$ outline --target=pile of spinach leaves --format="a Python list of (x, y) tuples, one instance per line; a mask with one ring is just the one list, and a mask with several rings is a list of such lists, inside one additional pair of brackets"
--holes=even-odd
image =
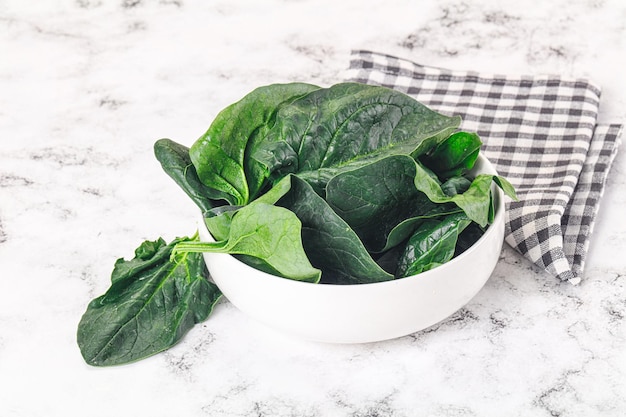
[(78, 326), (78, 343), (86, 363), (99, 366), (115, 365), (136, 361), (171, 347), (195, 324), (207, 318), (221, 293), (209, 279), (201, 252), (229, 253), (255, 268), (286, 278), (319, 284), (355, 284), (381, 282), (417, 274), (443, 264), (473, 244), (494, 219), (493, 182), (514, 199), (514, 189), (504, 178), (492, 175), (468, 176), (480, 152), (481, 142), (476, 134), (457, 130), (462, 119), (439, 114), (406, 95), (388, 88), (355, 83), (342, 83), (325, 88), (303, 83), (263, 85), (220, 112), (208, 129), (190, 148), (165, 138), (154, 143), (155, 156), (164, 170), (199, 207), (215, 242), (203, 242), (196, 236), (179, 238), (168, 244), (161, 239), (143, 242), (131, 260), (117, 260), (108, 291), (90, 303)]

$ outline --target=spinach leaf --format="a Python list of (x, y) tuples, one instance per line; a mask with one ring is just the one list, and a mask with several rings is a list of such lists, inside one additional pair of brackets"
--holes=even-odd
[(203, 217), (205, 225), (213, 237), (217, 240), (226, 240), (230, 232), (230, 226), (234, 215), (242, 206), (237, 206), (227, 205), (216, 208), (204, 213)]
[(347, 284), (379, 282), (394, 279), (393, 275), (386, 272), (375, 262), (355, 232), (332, 209), (324, 199), (319, 196), (307, 182), (295, 176), (290, 176), (292, 181), (291, 190), (277, 204), (294, 212), (302, 222), (302, 244), (313, 265), (322, 271), (323, 283)]
[(216, 286), (207, 280), (208, 275), (201, 254), (182, 254), (172, 258), (172, 250), (175, 245), (190, 240), (186, 238), (177, 238), (168, 245), (160, 238), (155, 241), (145, 241), (136, 249), (134, 258), (130, 260), (118, 259), (111, 276), (111, 286), (106, 293), (90, 302), (78, 326), (77, 341), (85, 361), (93, 366), (107, 366), (124, 364), (148, 357), (172, 346), (195, 324), (204, 321), (221, 295)]
[(225, 203), (219, 200), (228, 200), (228, 195), (222, 192), (206, 186), (199, 180), (196, 170), (191, 161), (188, 148), (169, 139), (160, 139), (154, 143), (154, 151), (156, 159), (160, 162), (163, 169), (183, 190), (201, 210), (204, 213)]
[[(204, 222), (212, 236), (217, 240), (224, 240), (228, 239), (233, 216), (242, 207), (229, 205), (215, 208), (205, 213)], [(289, 191), (291, 184), (290, 178), (286, 177), (267, 192), (255, 200), (254, 203), (275, 204), (283, 195)], [(280, 272), (275, 269), (264, 260), (258, 257), (241, 254), (233, 254), (236, 258), (252, 267), (273, 275), (282, 276)]]
[[(449, 195), (443, 190), (440, 183), (431, 177), (419, 162), (413, 161), (416, 172), (415, 179), (415, 185), (417, 189), (425, 193), (433, 202), (442, 203), (453, 202), (464, 211), (471, 220), (484, 227), (493, 219), (494, 209), (491, 194), (491, 186), (494, 182), (503, 190), (505, 194), (512, 198), (516, 198), (515, 190), (507, 180), (500, 176), (488, 174), (480, 174), (473, 179), (469, 187), (466, 191), (461, 194)], [(411, 164), (406, 157), (403, 162), (406, 164)]]
[(480, 175), (472, 182), (462, 177), (453, 177), (442, 186), (432, 172), (418, 163), (410, 155), (392, 155), (356, 169), (340, 173), (330, 179), (326, 187), (326, 200), (333, 210), (356, 232), (370, 252), (383, 252), (400, 243), (408, 237), (423, 220), (444, 216), (464, 211), (470, 219), (484, 226), (492, 221), (493, 213), (491, 190), (491, 185), (494, 180), (499, 184), (500, 178), (488, 175)]
[(416, 171), (412, 158), (408, 156), (401, 158), (393, 156), (385, 158), (350, 171), (339, 173), (328, 182), (326, 189), (326, 200), (332, 208), (357, 234), (370, 252), (381, 252), (387, 250), (410, 236), (415, 228), (422, 220), (461, 211), (455, 204), (438, 204), (431, 201), (427, 195), (417, 189), (414, 184)]
[(343, 83), (313, 91), (281, 107), (276, 114), (275, 125), (268, 131), (264, 140), (250, 156), (266, 167), (274, 181), (292, 172), (308, 181), (319, 194), (323, 195), (326, 183), (339, 172), (368, 164), (389, 155), (414, 153), (418, 155), (430, 151), (451, 133), (460, 123), (460, 117), (448, 117), (433, 111), (405, 94), (387, 88), (355, 83)]
[(231, 217), (228, 235), (225, 239), (215, 242), (184, 241), (178, 244), (174, 250), (174, 254), (185, 252), (199, 252), (222, 253), (241, 255), (258, 259), (264, 266), (264, 270), (270, 269), (283, 277), (301, 281), (318, 282), (322, 273), (311, 265), (303, 248), (301, 234), (301, 223), (294, 213), (281, 207), (255, 201), (239, 209)]
[(241, 205), (248, 203), (263, 186), (267, 173), (265, 168), (246, 156), (246, 150), (252, 138), (256, 137), (255, 142), (265, 135), (258, 135), (258, 131), (270, 123), (281, 104), (319, 88), (313, 85), (302, 83), (291, 83), (289, 84), (275, 84), (257, 88), (237, 102), (223, 109), (216, 117), (205, 134), (200, 137), (191, 147), (190, 156), (200, 179), (204, 184), (225, 194), (230, 204)]
[(471, 185), (471, 181), (467, 178), (462, 176), (455, 177), (451, 177), (441, 185), (442, 191), (448, 196), (453, 196), (457, 194), (461, 194), (468, 190)]
[(462, 175), (471, 170), (478, 157), (482, 142), (477, 134), (462, 131), (453, 134), (440, 144), (437, 147), (434, 151), (419, 158), (422, 162), (444, 180), (453, 177)]
[(409, 239), (404, 251), (399, 260), (396, 276), (400, 278), (418, 274), (425, 271), (432, 269), (449, 261), (454, 255), (457, 241), (459, 234), (472, 222), (463, 212), (446, 217), (441, 220), (428, 220), (421, 224), (415, 232)]
[(399, 223), (386, 234), (385, 246), (373, 252), (384, 252), (400, 244), (413, 233), (418, 226), (426, 220), (442, 218), (446, 216), (463, 212), (460, 208), (453, 204), (449, 203), (443, 203), (439, 204), (436, 204), (430, 211), (420, 214), (415, 215), (404, 220)]

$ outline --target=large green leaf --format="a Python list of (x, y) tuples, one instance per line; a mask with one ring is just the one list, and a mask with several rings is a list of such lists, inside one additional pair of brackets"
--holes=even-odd
[(191, 147), (190, 156), (200, 179), (204, 184), (227, 195), (230, 204), (241, 205), (248, 203), (262, 187), (266, 176), (266, 169), (245, 155), (250, 141), (255, 141), (264, 136), (259, 134), (259, 130), (267, 129), (281, 104), (319, 88), (313, 85), (302, 83), (291, 83), (289, 84), (274, 84), (257, 88), (237, 102), (227, 107), (218, 114), (209, 128)]
[[(485, 227), (493, 218), (494, 213), (493, 200), (491, 193), (491, 187), (494, 182), (503, 190), (505, 194), (512, 198), (516, 198), (515, 190), (507, 180), (500, 176), (488, 174), (479, 174), (472, 181), (468, 189), (464, 192), (459, 194), (449, 195), (443, 190), (440, 183), (431, 177), (420, 163), (414, 163), (416, 171), (415, 180), (415, 185), (419, 190), (423, 192), (433, 201), (439, 203), (453, 202), (465, 212), (470, 219), (482, 227)], [(404, 160), (406, 164), (412, 164), (408, 160)]]
[(160, 238), (155, 241), (146, 241), (136, 249), (134, 258), (130, 260), (118, 259), (111, 276), (111, 286), (106, 293), (90, 302), (78, 326), (77, 341), (83, 357), (88, 364), (96, 366), (120, 365), (147, 357), (173, 346), (195, 324), (205, 320), (221, 295), (216, 286), (207, 280), (208, 275), (201, 254), (184, 254), (171, 258), (174, 245), (189, 239), (181, 237), (168, 244)]
[(422, 220), (440, 216), (461, 211), (458, 207), (451, 203), (438, 204), (430, 200), (427, 195), (417, 189), (414, 184), (416, 172), (415, 165), (409, 155), (403, 158), (394, 156), (385, 158), (353, 170), (339, 173), (328, 182), (326, 189), (326, 200), (336, 213), (345, 220), (361, 239), (370, 252), (382, 252), (398, 244), (409, 236)]
[[(205, 213), (204, 223), (213, 237), (217, 240), (227, 240), (229, 235), (233, 217), (242, 206), (235, 206), (230, 205), (217, 207)], [(255, 204), (259, 203), (274, 204), (284, 195), (288, 192), (291, 186), (290, 177), (286, 177), (253, 202)], [(281, 276), (281, 273), (259, 257), (242, 254), (232, 254), (239, 260), (255, 268), (271, 274)]]
[(440, 144), (430, 153), (421, 157), (420, 160), (430, 169), (435, 172), (438, 176), (444, 180), (453, 177), (464, 175), (472, 169), (477, 159), (482, 143), (478, 135), (474, 133), (460, 131), (453, 134)]
[(304, 248), (313, 265), (322, 270), (322, 282), (326, 283), (347, 284), (378, 282), (393, 279), (393, 275), (386, 272), (374, 261), (357, 235), (344, 220), (335, 213), (325, 200), (319, 196), (307, 182), (295, 176), (291, 176), (292, 182), (290, 191), (277, 203), (294, 212), (302, 222), (302, 237)]
[(274, 179), (293, 173), (307, 180), (321, 195), (327, 182), (339, 172), (368, 164), (389, 155), (400, 154), (422, 155), (435, 147), (460, 125), (460, 118), (446, 116), (433, 111), (405, 94), (383, 87), (354, 83), (342, 83), (311, 92), (278, 109), (273, 127), (268, 130), (266, 137), (249, 156), (266, 167)]
[[(204, 213), (204, 218), (205, 224), (213, 237), (217, 240), (224, 240), (228, 238), (233, 215), (243, 206), (228, 205), (216, 207)], [(265, 193), (257, 198), (253, 203), (263, 203), (273, 205), (289, 191), (291, 187), (291, 177), (285, 177)]]
[(281, 207), (255, 201), (237, 210), (230, 218), (230, 223), (227, 236), (222, 240), (215, 242), (201, 242), (195, 241), (181, 242), (175, 249), (174, 253), (185, 252), (199, 252), (222, 253), (237, 255), (242, 255), (259, 260), (254, 263), (258, 266), (264, 265), (261, 269), (275, 273), (280, 276), (300, 281), (319, 282), (321, 272), (311, 265), (302, 245), (301, 230), (302, 226), (300, 221), (293, 212)]
[(398, 267), (396, 273), (396, 277), (405, 277), (418, 274), (425, 271), (432, 269), (449, 261), (454, 255), (458, 238), (460, 234), (472, 221), (463, 213), (458, 213), (444, 218), (440, 220), (429, 220), (421, 224), (415, 232), (409, 239), (404, 251), (398, 262)]
[(183, 190), (201, 210), (203, 213), (223, 204), (224, 200), (228, 200), (229, 196), (222, 192), (209, 187), (202, 183), (198, 177), (196, 170), (191, 161), (188, 148), (169, 139), (160, 139), (154, 143), (154, 151), (156, 159), (160, 162), (163, 169)]
[[(372, 222), (384, 205), (385, 196), (397, 196), (405, 186), (407, 193), (417, 195), (414, 189), (426, 195), (431, 202), (439, 204), (446, 203), (453, 203), (465, 212), (468, 217), (483, 227), (489, 223), (493, 213), (491, 193), (491, 187), (494, 182), (508, 195), (515, 198), (515, 192), (512, 186), (503, 178), (496, 175), (482, 174), (475, 177), (467, 189), (461, 193), (450, 195), (442, 189), (442, 185), (437, 179), (433, 177), (432, 172), (408, 155), (390, 155), (368, 166), (340, 174), (330, 182), (330, 192), (334, 195), (332, 204), (341, 205), (341, 199), (348, 199), (349, 193), (356, 196), (360, 194), (372, 199), (375, 204), (366, 202), (364, 198), (356, 207), (362, 211), (356, 211), (354, 217), (372, 218)], [(341, 184), (340, 178), (349, 178), (351, 186), (343, 186), (341, 194), (336, 195), (335, 184)], [(400, 206), (403, 201), (401, 196), (395, 198), (394, 204), (399, 211), (405, 210)], [(378, 187), (378, 191), (365, 190), (369, 184), (370, 188)], [(413, 186), (408, 183), (409, 178), (413, 178)], [(376, 182), (376, 174), (380, 175), (380, 181)], [(342, 214), (349, 214), (348, 210), (343, 210)], [(359, 175), (363, 175), (363, 179), (359, 179)], [(389, 184), (382, 181), (389, 180)], [(356, 188), (358, 182), (362, 183)], [(426, 212), (427, 217), (432, 217)], [(449, 209), (444, 208), (444, 212)]]

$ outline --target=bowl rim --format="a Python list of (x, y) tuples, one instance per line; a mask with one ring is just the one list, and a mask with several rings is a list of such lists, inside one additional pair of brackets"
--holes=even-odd
[[(326, 291), (326, 289), (345, 291), (356, 288), (371, 288), (385, 286), (395, 286), (400, 285), (404, 282), (425, 279), (430, 276), (444, 273), (444, 270), (450, 269), (468, 257), (486, 242), (492, 234), (496, 233), (497, 228), (492, 226), (504, 221), (505, 210), (504, 199), (504, 194), (502, 190), (494, 184), (492, 184), (492, 190), (495, 190), (495, 213), (493, 221), (479, 239), (462, 253), (445, 263), (432, 269), (415, 275), (378, 282), (349, 284), (315, 283), (306, 281), (302, 281), (286, 278), (271, 274), (248, 265), (230, 254), (210, 254), (218, 256), (229, 256), (244, 267), (250, 269), (266, 279), (273, 281), (282, 285), (300, 287), (308, 286), (320, 289), (314, 291)], [(475, 173), (484, 167), (487, 174), (497, 175), (495, 168), (489, 160), (480, 154), (471, 172)], [(202, 240), (214, 241), (213, 237), (208, 230), (202, 216), (201, 216), (199, 228), (199, 235)]]

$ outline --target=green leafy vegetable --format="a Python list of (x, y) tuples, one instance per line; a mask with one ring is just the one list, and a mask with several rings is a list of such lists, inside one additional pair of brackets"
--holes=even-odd
[[(340, 173), (330, 180), (326, 188), (326, 200), (336, 213), (344, 219), (359, 236), (370, 252), (381, 252), (394, 246), (410, 235), (421, 220), (461, 211), (455, 204), (438, 204), (430, 200), (428, 196), (414, 186), (415, 178), (418, 173), (415, 168), (415, 161), (409, 156), (394, 155), (353, 170)], [(428, 175), (423, 171), (418, 172), (422, 175)]]
[(342, 83), (326, 88), (316, 90), (278, 109), (275, 122), (264, 140), (250, 156), (266, 167), (274, 179), (293, 173), (306, 180), (322, 195), (326, 182), (340, 172), (371, 163), (389, 155), (414, 153), (419, 154), (429, 151), (459, 126), (461, 118), (445, 116), (435, 112), (406, 95), (387, 88), (354, 83)]
[(264, 262), (271, 270), (284, 277), (300, 281), (315, 282), (319, 281), (321, 273), (311, 265), (302, 246), (301, 233), (301, 223), (294, 213), (283, 208), (263, 203), (255, 202), (238, 209), (231, 218), (228, 236), (223, 240), (216, 242), (208, 242), (188, 241), (179, 243), (174, 249), (174, 253), (185, 252), (202, 252), (235, 254), (253, 257)]
[(438, 173), (439, 177), (445, 179), (463, 175), (470, 171), (478, 157), (482, 143), (477, 134), (466, 132), (456, 132), (440, 144), (433, 152), (422, 157), (421, 160), (432, 170)]
[(280, 105), (319, 88), (313, 85), (301, 83), (275, 84), (257, 88), (239, 101), (227, 107), (218, 114), (206, 133), (193, 144), (190, 150), (190, 157), (197, 170), (200, 179), (205, 185), (225, 194), (229, 203), (239, 205), (247, 204), (262, 187), (265, 179), (265, 170), (253, 160), (246, 157), (246, 149), (253, 149), (253, 138), (262, 136), (257, 131), (267, 129)]
[(446, 217), (441, 220), (429, 220), (421, 224), (409, 240), (399, 261), (396, 276), (401, 277), (405, 277), (418, 274), (448, 262), (454, 256), (456, 244), (460, 233), (472, 222), (463, 212)]
[[(493, 211), (491, 195), (491, 187), (493, 183), (497, 184), (506, 194), (512, 198), (516, 198), (515, 192), (511, 184), (505, 178), (495, 175), (485, 174), (481, 174), (475, 177), (466, 191), (461, 194), (448, 195), (442, 188), (440, 183), (427, 174), (423, 166), (418, 162), (414, 162), (414, 166), (416, 170), (415, 181), (415, 185), (417, 189), (425, 193), (431, 201), (438, 203), (444, 203), (453, 202), (464, 211), (471, 220), (484, 227), (488, 224), (492, 218)], [(409, 165), (412, 163), (405, 158), (404, 163)]]
[(457, 176), (449, 179), (441, 185), (442, 191), (448, 196), (452, 196), (463, 193), (468, 190), (471, 185), (471, 181), (467, 178), (462, 176)]
[(154, 151), (156, 159), (160, 162), (163, 169), (185, 192), (196, 204), (200, 208), (203, 213), (209, 211), (215, 207), (223, 204), (218, 200), (228, 200), (228, 195), (222, 192), (206, 186), (199, 180), (196, 170), (191, 161), (188, 148), (169, 139), (159, 139), (154, 145)]
[(363, 167), (337, 175), (330, 181), (326, 190), (328, 201), (351, 225), (369, 235), (371, 239), (378, 240), (373, 248), (380, 247), (381, 239), (385, 239), (395, 219), (395, 224), (420, 214), (428, 216), (437, 204), (454, 203), (465, 212), (470, 219), (483, 226), (489, 224), (491, 186), (494, 181), (499, 185), (504, 184), (505, 191), (511, 191), (506, 180), (492, 175), (478, 175), (462, 194), (448, 195), (442, 188), (441, 184), (418, 162), (408, 155), (392, 155)]
[(118, 259), (111, 276), (111, 286), (105, 294), (93, 300), (88, 306), (78, 326), (77, 341), (84, 359), (89, 365), (100, 366), (120, 365), (145, 358), (173, 346), (194, 324), (204, 321), (221, 295), (217, 287), (206, 279), (208, 275), (201, 254), (187, 253), (172, 257), (172, 249), (176, 244), (191, 240), (187, 238), (179, 238), (168, 244), (161, 238), (155, 241), (145, 241), (136, 249), (134, 258), (130, 260)]
[(325, 200), (318, 195), (308, 183), (293, 175), (291, 191), (277, 203), (294, 212), (302, 222), (302, 239), (305, 250), (311, 260), (312, 264), (321, 270), (324, 278), (324, 283), (348, 284), (378, 282), (393, 279), (392, 275), (383, 270), (372, 258), (357, 235), (331, 208)]

